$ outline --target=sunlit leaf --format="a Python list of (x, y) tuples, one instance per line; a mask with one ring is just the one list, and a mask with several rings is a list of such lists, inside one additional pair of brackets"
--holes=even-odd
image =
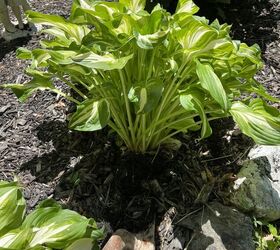
[(217, 75), (215, 73), (213, 69), (210, 65), (203, 64), (198, 61), (197, 62), (197, 66), (196, 71), (201, 83), (201, 85), (204, 89), (208, 90), (210, 94), (221, 106), (224, 110), (228, 110), (230, 104), (228, 98), (221, 82)]
[(134, 12), (138, 12), (142, 10), (144, 10), (146, 4), (146, 0), (120, 0), (119, 2), (123, 4), (133, 11)]
[(25, 201), (23, 197), (17, 182), (8, 182), (0, 181), (0, 236), (7, 232), (20, 226), (24, 218), (26, 205), (25, 206)]
[(33, 23), (39, 23), (39, 24), (52, 26), (65, 32), (65, 36), (69, 35), (69, 40), (73, 39), (76, 43), (80, 44), (84, 36), (89, 33), (90, 30), (85, 26), (81, 25), (77, 25), (70, 22), (62, 17), (54, 15), (44, 14), (32, 11), (28, 11), (27, 14), (29, 19), (31, 19)]
[(69, 123), (69, 127), (72, 129), (82, 131), (93, 131), (101, 129), (106, 126), (110, 118), (110, 114), (109, 105), (107, 101), (103, 99), (101, 100), (96, 101), (91, 99), (85, 101), (78, 106), (77, 107), (77, 111), (72, 115), (70, 120)]
[(72, 57), (72, 62), (89, 68), (96, 69), (109, 70), (118, 69), (122, 69), (126, 64), (132, 57), (133, 55), (122, 57), (118, 59), (111, 55), (107, 55), (101, 56), (97, 54), (91, 52), (87, 52), (89, 53), (79, 55)]
[(272, 145), (280, 145), (280, 118), (279, 111), (275, 109), (271, 109), (264, 104), (262, 100), (258, 99), (251, 102), (249, 106), (246, 105), (241, 102), (235, 102), (231, 107), (230, 111), (235, 121), (239, 126), (242, 132), (248, 136), (253, 138), (255, 142), (259, 144)]
[(90, 236), (90, 228), (97, 231), (96, 224), (90, 219), (88, 219), (71, 210), (63, 209), (55, 204), (49, 203), (53, 206), (47, 206), (48, 202), (45, 205), (38, 208), (27, 216), (21, 228), (32, 228), (34, 235), (30, 241), (29, 244), (30, 247), (34, 247), (38, 245), (45, 245), (49, 247), (58, 249), (62, 249), (68, 246), (77, 240), (86, 237), (86, 238)]
[(33, 93), (38, 90), (54, 90), (55, 88), (50, 78), (50, 75), (46, 73), (33, 70), (29, 69), (29, 73), (33, 76), (33, 78), (30, 82), (23, 84), (5, 84), (1, 86), (7, 88), (13, 89), (12, 90), (19, 100), (23, 102), (24, 101)]
[(178, 3), (176, 11), (176, 13), (181, 13), (192, 14), (196, 14), (194, 13), (198, 12), (199, 8), (192, 0), (179, 0)]

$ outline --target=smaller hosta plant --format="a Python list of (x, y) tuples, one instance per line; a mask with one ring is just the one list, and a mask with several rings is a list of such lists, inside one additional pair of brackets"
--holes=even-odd
[(98, 249), (97, 240), (102, 238), (102, 231), (98, 230), (96, 224), (93, 219), (88, 219), (71, 210), (63, 209), (55, 202), (51, 200), (46, 200), (39, 205), (35, 210), (28, 215), (25, 214), (26, 204), (19, 186), (17, 182), (10, 182), (0, 181), (0, 250), (47, 250), (56, 249), (77, 250), (86, 249), (84, 250)]
[[(167, 142), (177, 133), (197, 130), (201, 130), (201, 139), (211, 135), (211, 120), (232, 116), (243, 132), (260, 144), (280, 144), (280, 118), (278, 110), (268, 105), (266, 101), (279, 101), (266, 93), (264, 89), (254, 78), (255, 73), (263, 66), (258, 45), (249, 46), (233, 39), (229, 36), (230, 26), (226, 24), (221, 24), (216, 20), (210, 24), (207, 19), (195, 15), (199, 8), (190, 0), (179, 0), (176, 12), (172, 15), (158, 5), (150, 13), (145, 10), (145, 0), (121, 0), (117, 2), (74, 0), (69, 20), (58, 16), (29, 12), (28, 15), (32, 22), (49, 26), (44, 32), (53, 35), (51, 40), (41, 41), (41, 48), (30, 51), (26, 49), (17, 50), (19, 58), (32, 60), (31, 65), (26, 72), (34, 79), (23, 85), (19, 84), (3, 85), (12, 89), (22, 102), (36, 90), (51, 90), (63, 96), (77, 105), (77, 109), (70, 119), (69, 125), (71, 129), (82, 131), (93, 131), (101, 129), (107, 125), (120, 136), (130, 150), (140, 152), (154, 149)], [(63, 92), (52, 83), (58, 78), (77, 93), (71, 96)], [(256, 100), (248, 98), (252, 94), (257, 96)]]

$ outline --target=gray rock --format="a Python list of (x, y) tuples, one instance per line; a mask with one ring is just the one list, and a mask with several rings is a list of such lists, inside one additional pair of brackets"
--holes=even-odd
[(212, 203), (196, 214), (191, 216), (180, 222), (179, 226), (184, 226), (194, 231), (193, 236), (187, 247), (188, 250), (251, 250), (255, 249), (253, 238), (253, 226), (250, 218), (230, 207), (225, 206), (219, 203)]
[(265, 219), (269, 221), (273, 221), (280, 218), (280, 146), (258, 146), (251, 150), (248, 156), (250, 160), (244, 162), (243, 166), (237, 176), (238, 178), (234, 186), (235, 191), (233, 191), (230, 197), (230, 202), (241, 211), (250, 212), (256, 217)]
[(250, 159), (255, 159), (261, 157), (266, 157), (269, 163), (265, 165), (266, 170), (270, 173), (270, 176), (273, 181), (274, 186), (279, 192), (280, 188), (280, 146), (265, 146), (261, 145), (263, 146), (256, 146), (255, 148), (251, 149), (248, 155), (249, 160)]

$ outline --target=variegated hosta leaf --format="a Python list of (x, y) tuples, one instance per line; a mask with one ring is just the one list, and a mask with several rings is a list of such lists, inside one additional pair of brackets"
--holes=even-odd
[(248, 136), (253, 138), (255, 142), (259, 144), (272, 145), (280, 145), (280, 114), (278, 110), (270, 107), (266, 104), (260, 99), (253, 100), (248, 106), (241, 102), (235, 102), (232, 106), (230, 110), (234, 120), (239, 126), (242, 132)]
[(207, 116), (204, 110), (203, 102), (203, 98), (201, 96), (199, 92), (194, 90), (195, 91), (189, 91), (188, 93), (184, 93), (180, 94), (180, 102), (183, 108), (187, 110), (185, 111), (194, 111), (198, 113), (200, 117), (202, 123), (201, 134), (201, 138), (205, 138), (210, 136), (212, 134), (212, 130), (208, 121)]
[[(22, 222), (25, 214), (25, 201), (23, 197), (17, 182), (8, 182), (0, 181), (0, 236), (4, 234), (10, 230), (14, 229), (21, 225)], [(0, 248), (1, 246), (1, 241), (0, 243)]]
[(106, 126), (110, 118), (110, 114), (109, 105), (108, 101), (104, 99), (96, 101), (97, 100), (89, 99), (77, 106), (77, 111), (72, 115), (70, 120), (69, 123), (69, 127), (72, 129), (80, 131), (93, 131), (98, 130)]
[(200, 50), (207, 46), (210, 42), (216, 39), (217, 39), (219, 34), (217, 30), (206, 24), (205, 24), (191, 16), (184, 21), (185, 23), (183, 28), (175, 33), (178, 39), (178, 41), (181, 45), (186, 51), (186, 53), (190, 52), (192, 50)]
[(22, 47), (21, 47), (17, 49), (16, 54), (19, 59), (32, 59), (32, 51), (29, 50), (29, 49)]
[(30, 82), (23, 84), (7, 84), (1, 85), (1, 87), (8, 88), (12, 89), (12, 90), (19, 100), (23, 102), (24, 101), (34, 92), (37, 90), (54, 90), (56, 89), (51, 80), (51, 76), (47, 73), (29, 69), (27, 73), (28, 73), (33, 76), (33, 78)]
[(178, 3), (176, 11), (177, 15), (179, 13), (183, 13), (191, 15), (196, 14), (194, 13), (198, 12), (199, 8), (192, 0), (179, 0)]
[(81, 3), (77, 3), (78, 1), (74, 1), (70, 18), (71, 21), (77, 24), (87, 24), (95, 26), (95, 29), (99, 31), (110, 32), (115, 28), (116, 23), (112, 24), (115, 20), (116, 15), (120, 18), (123, 13), (124, 15), (127, 11), (126, 8), (122, 4), (114, 2), (98, 1), (100, 2), (92, 1), (90, 3), (83, 1), (79, 1)]
[(166, 37), (169, 31), (168, 30), (166, 31), (160, 31), (153, 34), (151, 34), (141, 35), (140, 33), (136, 32), (134, 33), (136, 40), (137, 44), (140, 48), (147, 49), (153, 49), (158, 43), (163, 42), (163, 41)]
[(72, 8), (71, 10), (71, 14), (74, 14), (76, 9), (80, 7), (80, 8), (87, 9), (92, 9), (93, 7), (94, 2), (89, 0), (73, 0)]
[(220, 104), (222, 108), (226, 111), (229, 109), (230, 104), (226, 93), (220, 80), (216, 74), (215, 73), (213, 69), (210, 65), (203, 64), (198, 61), (197, 62), (197, 66), (196, 71), (200, 81), (202, 87), (208, 91), (209, 91), (210, 95)]
[[(92, 219), (87, 219), (86, 217), (82, 216), (75, 212), (67, 209), (63, 209), (55, 203), (49, 202), (47, 201), (44, 203), (33, 212), (27, 216), (22, 226), (23, 229), (31, 228), (33, 232), (33, 236), (29, 243), (29, 247), (35, 247), (39, 245), (43, 245), (47, 246), (51, 248), (59, 249), (63, 249), (67, 247), (77, 240), (83, 238), (87, 238), (91, 237), (93, 231), (98, 231), (96, 224)], [(101, 236), (102, 234), (100, 231), (97, 235)], [(97, 238), (92, 239), (96, 240)]]
[(16, 182), (7, 183), (9, 182), (0, 181), (0, 250), (40, 250), (63, 249), (67, 248), (68, 250), (89, 249), (93, 246), (97, 246), (96, 241), (103, 237), (103, 231), (97, 229), (97, 226), (93, 219), (88, 219), (71, 210), (63, 209), (54, 200), (45, 200), (31, 213), (23, 220), (25, 213), (25, 201), (19, 188)]
[(88, 52), (88, 53), (78, 55), (71, 58), (72, 59), (72, 63), (75, 63), (89, 68), (96, 69), (109, 70), (118, 69), (122, 69), (126, 64), (133, 56), (134, 55), (131, 55), (119, 58), (116, 58), (112, 55), (107, 55), (101, 56), (92, 52)]
[(253, 44), (255, 45), (249, 47), (249, 46), (244, 43), (241, 43), (238, 50), (237, 55), (240, 56), (248, 58), (251, 62), (257, 65), (258, 65), (262, 66), (262, 62), (260, 61), (260, 57), (261, 53), (260, 48), (257, 44)]
[[(34, 235), (34, 234), (31, 228), (21, 229), (22, 228), (19, 228), (12, 230), (2, 236), (1, 234), (0, 237), (0, 249), (3, 250), (25, 250), (30, 249), (29, 244), (30, 241)], [(38, 245), (36, 249), (43, 249), (43, 247), (39, 248), (39, 246)]]
[(53, 15), (49, 15), (36, 12), (32, 11), (28, 11), (27, 14), (29, 19), (31, 19), (33, 23), (38, 23), (40, 24), (52, 26), (58, 29), (63, 31), (65, 33), (65, 37), (68, 37), (69, 40), (72, 40), (78, 44), (81, 44), (83, 37), (91, 31), (84, 25), (77, 25), (70, 22), (62, 17)]
[(189, 117), (187, 114), (186, 117), (181, 116), (176, 120), (170, 124), (170, 128), (180, 131), (185, 132), (185, 133), (189, 131), (195, 131), (200, 129), (201, 127), (200, 125), (196, 124), (193, 118), (189, 118)]
[(126, 6), (131, 10), (136, 13), (142, 10), (144, 10), (146, 4), (146, 0), (119, 0), (120, 3)]

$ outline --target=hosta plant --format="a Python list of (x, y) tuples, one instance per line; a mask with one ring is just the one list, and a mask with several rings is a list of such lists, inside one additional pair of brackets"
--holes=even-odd
[[(267, 94), (261, 84), (254, 79), (254, 75), (263, 66), (258, 45), (249, 46), (233, 39), (229, 36), (230, 26), (226, 24), (221, 24), (216, 20), (210, 24), (206, 18), (195, 15), (199, 8), (190, 0), (179, 0), (176, 12), (172, 15), (158, 5), (149, 14), (145, 9), (145, 0), (122, 0), (115, 2), (84, 0), (74, 0), (69, 20), (59, 16), (29, 12), (28, 15), (32, 22), (48, 26), (43, 32), (52, 35), (50, 40), (41, 41), (41, 48), (30, 51), (26, 49), (17, 50), (19, 58), (32, 60), (31, 65), (26, 71), (33, 79), (24, 85), (20, 84), (3, 85), (12, 89), (22, 102), (36, 90), (48, 90), (58, 93), (77, 105), (76, 111), (70, 118), (69, 125), (71, 129), (82, 131), (95, 131), (107, 126), (116, 132), (130, 150), (137, 152), (152, 150), (165, 143), (176, 134), (196, 130), (201, 130), (201, 139), (211, 135), (211, 120), (232, 116), (243, 132), (260, 144), (280, 144), (280, 118), (278, 110), (268, 105), (266, 101), (280, 101)], [(72, 95), (63, 92), (54, 83), (58, 78), (76, 93)], [(251, 100), (252, 95), (257, 97)]]
[(71, 210), (63, 209), (55, 202), (51, 200), (46, 200), (39, 205), (33, 212), (26, 216), (25, 212), (26, 206), (21, 190), (17, 182), (10, 182), (0, 181), (0, 250), (48, 250), (55, 249), (78, 250), (84, 249), (85, 250), (98, 249), (97, 240), (102, 237), (102, 232), (98, 229), (93, 219), (88, 219)]

